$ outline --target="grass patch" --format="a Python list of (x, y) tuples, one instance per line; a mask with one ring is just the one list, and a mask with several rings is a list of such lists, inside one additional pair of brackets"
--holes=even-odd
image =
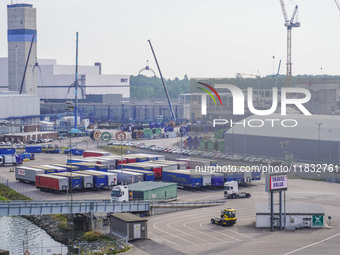
[(112, 241), (112, 239), (106, 236), (99, 231), (98, 231), (94, 230), (96, 231), (91, 231), (87, 232), (83, 235), (83, 239), (89, 242), (100, 241)]
[(13, 190), (2, 184), (0, 184), (0, 200), (31, 200), (31, 199)]
[(127, 153), (128, 147), (126, 146), (111, 146), (113, 145), (107, 146), (107, 145), (105, 146), (99, 146), (99, 149), (118, 155), (123, 155)]
[(59, 221), (60, 223), (59, 225), (61, 229), (68, 229), (68, 216), (65, 214), (54, 214), (56, 215), (51, 215), (51, 218), (55, 220), (55, 221)]

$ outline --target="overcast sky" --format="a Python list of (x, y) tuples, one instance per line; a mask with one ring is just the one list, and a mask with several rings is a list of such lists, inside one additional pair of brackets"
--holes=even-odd
[[(75, 64), (75, 33), (79, 31), (79, 65), (91, 65), (95, 62), (102, 62), (103, 73), (136, 75), (146, 64), (148, 59), (151, 68), (158, 72), (147, 40), (151, 38), (164, 78), (183, 78), (186, 73), (190, 77), (234, 77), (236, 73), (257, 74), (258, 70), (263, 77), (277, 71), (278, 63), (282, 59), (281, 74), (286, 73), (286, 37), (287, 33), (279, 0), (75, 0), (13, 0), (12, 3), (32, 3), (37, 10), (38, 58), (55, 58), (59, 64)], [(340, 75), (340, 12), (333, 0), (285, 0), (289, 19), (296, 4), (299, 5), (298, 20), (302, 27), (292, 29), (292, 52), (293, 74), (322, 74)], [(0, 0), (0, 57), (7, 57), (7, 4), (11, 4), (11, 0)]]

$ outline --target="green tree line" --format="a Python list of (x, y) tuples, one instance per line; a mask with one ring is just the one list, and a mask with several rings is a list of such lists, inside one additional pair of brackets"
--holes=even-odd
[[(165, 79), (165, 83), (168, 91), (171, 98), (178, 98), (178, 94), (190, 93), (192, 88), (198, 86), (198, 82), (204, 82), (210, 85), (219, 84), (230, 84), (235, 85), (243, 89), (250, 87), (264, 89), (269, 89), (277, 85), (278, 89), (286, 86), (286, 75), (280, 75), (277, 77), (274, 75), (269, 75), (264, 77), (252, 78), (227, 78), (217, 79), (213, 78), (207, 79), (190, 79), (185, 75), (183, 79), (176, 78), (172, 80), (170, 79)], [(131, 98), (141, 99), (166, 98), (166, 95), (160, 78), (156, 77), (149, 77), (142, 75), (130, 77), (130, 92)], [(299, 84), (318, 83), (323, 84), (330, 81), (331, 83), (340, 81), (340, 76), (320, 75), (315, 76), (307, 75), (292, 76), (292, 86)]]

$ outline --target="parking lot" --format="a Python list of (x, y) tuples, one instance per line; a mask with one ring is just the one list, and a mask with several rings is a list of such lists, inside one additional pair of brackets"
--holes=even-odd
[[(287, 194), (287, 202), (307, 202), (323, 204), (326, 218), (332, 215), (332, 229), (299, 229), (294, 232), (277, 231), (271, 233), (269, 229), (255, 229), (255, 203), (262, 202), (268, 202), (268, 194), (264, 192), (264, 181), (254, 182), (249, 186), (243, 187), (242, 191), (250, 192), (252, 197), (248, 199), (238, 199), (228, 200), (226, 205), (195, 209), (148, 217), (148, 234), (153, 243), (148, 247), (142, 246), (138, 243), (132, 249), (132, 254), (144, 254), (143, 250), (151, 254), (157, 254), (152, 252), (152, 245), (161, 245), (176, 250), (172, 254), (179, 252), (186, 254), (299, 254), (336, 254), (338, 251), (340, 238), (339, 223), (340, 218), (339, 213), (340, 203), (339, 184), (293, 179), (289, 183)], [(179, 199), (184, 201), (197, 200), (224, 200), (222, 191), (218, 190), (193, 191), (179, 190)], [(210, 218), (219, 216), (220, 210), (225, 208), (233, 208), (237, 210), (237, 223), (231, 227), (210, 224)], [(140, 245), (144, 249), (139, 249)]]
[[(339, 212), (340, 204), (339, 184), (309, 180), (289, 179), (288, 190), (286, 194), (287, 202), (302, 202), (321, 203), (324, 208), (326, 217), (331, 216), (332, 229), (303, 229), (292, 232), (278, 231), (272, 232), (268, 229), (255, 229), (255, 203), (269, 201), (268, 194), (264, 192), (264, 178), (260, 181), (255, 181), (249, 185), (241, 187), (241, 191), (249, 192), (252, 196), (248, 199), (239, 199), (225, 200), (222, 189), (210, 189), (192, 190), (178, 189), (178, 201), (227, 201), (227, 204), (223, 205), (189, 210), (148, 217), (148, 236), (151, 242), (136, 242), (129, 253), (134, 254), (163, 254), (181, 254), (224, 254), (229, 253), (246, 254), (337, 254), (340, 240), (339, 222), (340, 218)], [(0, 180), (4, 183), (9, 183), (10, 187), (36, 200), (63, 200), (68, 199), (67, 193), (56, 193), (42, 192), (36, 189), (34, 185), (21, 183), (15, 181), (14, 172), (10, 171), (13, 167), (0, 167)], [(219, 216), (220, 210), (229, 207), (237, 210), (237, 224), (231, 227), (224, 227), (211, 224), (209, 219)], [(24, 166), (30, 166), (54, 163), (65, 164), (69, 156), (65, 154), (49, 154), (41, 153), (36, 155), (36, 160), (24, 162)], [(73, 200), (98, 199), (110, 199), (110, 190), (97, 191), (73, 192)], [(96, 150), (98, 143), (85, 138), (76, 138), (71, 142), (81, 149)], [(172, 146), (178, 139), (168, 139), (143, 141), (147, 144), (153, 144), (157, 146)], [(169, 153), (162, 153), (170, 158), (178, 157), (178, 155)], [(66, 146), (69, 141), (63, 140), (58, 142), (60, 146)], [(147, 151), (134, 148), (130, 148), (131, 152), (140, 151)]]

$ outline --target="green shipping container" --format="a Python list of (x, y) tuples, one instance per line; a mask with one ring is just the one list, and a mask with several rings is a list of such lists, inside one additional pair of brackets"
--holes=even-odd
[(214, 151), (214, 141), (210, 140), (208, 140), (207, 143), (207, 150), (211, 152)]
[(202, 139), (202, 140), (199, 141), (199, 149), (201, 150), (205, 150), (206, 148), (206, 141)]
[(127, 187), (133, 192), (133, 200), (166, 200), (170, 199), (177, 198), (177, 184), (175, 183), (157, 182), (141, 182), (139, 183), (131, 184)]
[(222, 153), (226, 152), (225, 151), (225, 144), (224, 140), (220, 141), (218, 143), (218, 150)]

